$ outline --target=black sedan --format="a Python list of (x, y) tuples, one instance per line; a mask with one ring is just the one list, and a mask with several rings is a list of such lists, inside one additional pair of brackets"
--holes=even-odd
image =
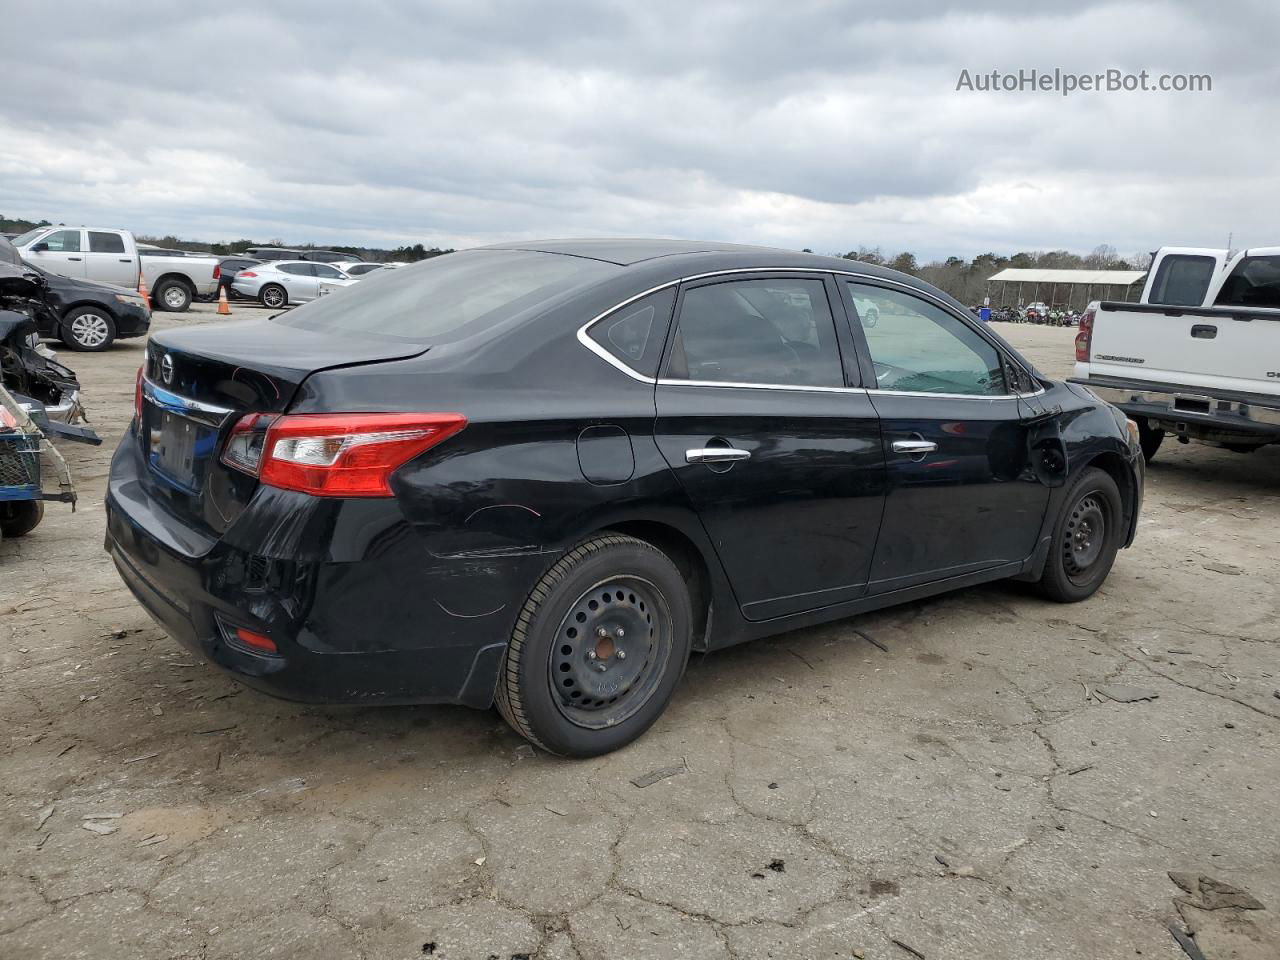
[(61, 276), (24, 262), (25, 267), (42, 275), (46, 281), (45, 303), (48, 308), (36, 317), (39, 336), (60, 339), (73, 350), (98, 352), (106, 349), (117, 339), (146, 336), (151, 322), (151, 313), (142, 297), (131, 291), (108, 284)]
[[(498, 708), (519, 733), (553, 753), (582, 756), (613, 750), (640, 735), (667, 706), (692, 650), (704, 651), (1004, 577), (1031, 581), (1053, 601), (1089, 598), (1134, 536), (1144, 483), (1134, 424), (1085, 389), (1045, 378), (958, 302), (914, 278), (862, 263), (766, 249), (683, 242), (598, 240), (509, 245), (455, 253), (371, 277), (349, 290), (266, 320), (164, 332), (152, 337), (138, 382), (136, 419), (112, 460), (106, 546), (137, 600), (180, 642), (253, 686), (288, 698), (328, 702), (447, 702)], [(862, 322), (867, 303), (877, 308), (874, 328)]]

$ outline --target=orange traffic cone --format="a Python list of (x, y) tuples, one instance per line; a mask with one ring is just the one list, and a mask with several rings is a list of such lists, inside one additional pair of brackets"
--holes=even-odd
[(219, 297), (217, 311), (218, 315), (230, 316), (231, 314), (225, 286), (219, 285)]
[(146, 285), (145, 278), (140, 268), (139, 273), (138, 289), (137, 292), (143, 299), (149, 311), (152, 309), (148, 290)]

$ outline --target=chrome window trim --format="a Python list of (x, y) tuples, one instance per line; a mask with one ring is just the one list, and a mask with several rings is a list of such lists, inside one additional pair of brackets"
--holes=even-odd
[(730, 381), (694, 380), (667, 378), (660, 378), (655, 382), (660, 386), (697, 387), (713, 387), (743, 389), (761, 389), (778, 391), (840, 393), (858, 393), (865, 394), (869, 392), (865, 387), (843, 387), (808, 385), (797, 385), (762, 383), (751, 383)]
[[(725, 386), (743, 389), (762, 389), (828, 392), (859, 392), (889, 396), (902, 396), (973, 400), (1005, 400), (1040, 396), (1046, 392), (1042, 386), (1034, 392), (997, 395), (975, 395), (883, 390), (875, 387), (837, 387), (685, 380), (646, 376), (619, 359), (587, 335), (590, 328), (611, 314), (635, 301), (671, 286), (722, 276), (783, 272), (858, 278), (893, 286), (933, 302), (948, 313), (953, 313), (951, 306), (939, 297), (897, 280), (859, 272), (807, 267), (751, 267), (720, 270), (685, 276), (659, 284), (610, 307), (582, 325), (577, 332), (577, 338), (582, 345), (613, 366), (639, 382), (656, 385), (679, 386)], [(969, 324), (985, 340), (991, 341), (981, 330)], [(1000, 349), (998, 344), (992, 342), (993, 348)]]

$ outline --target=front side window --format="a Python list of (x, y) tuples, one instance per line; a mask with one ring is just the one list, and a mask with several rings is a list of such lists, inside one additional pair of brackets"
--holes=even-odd
[(815, 279), (763, 279), (723, 282), (692, 288), (683, 294), (676, 334), (665, 374), (671, 379), (791, 386), (844, 386), (844, 380), (832, 314), (823, 281)]
[(61, 230), (48, 235), (43, 242), (47, 243), (50, 252), (81, 252), (81, 230)]
[(943, 310), (913, 295), (870, 285), (850, 282), (849, 287), (875, 370), (876, 388), (887, 391), (985, 396), (1008, 394), (998, 351), (967, 324)]
[(1156, 274), (1148, 300), (1149, 304), (1180, 306), (1200, 306), (1203, 302), (1216, 266), (1216, 260), (1212, 257), (1197, 255), (1167, 255), (1162, 259)]
[(1236, 266), (1224, 284), (1216, 300), (1217, 306), (1280, 308), (1280, 256), (1245, 257)]
[(302, 263), (286, 263), (278, 265), (277, 269), (287, 274), (301, 276), (312, 276), (313, 272), (310, 264)]
[(125, 248), (123, 238), (117, 234), (97, 231), (89, 231), (89, 246), (90, 252), (111, 253), (125, 253)]
[(343, 274), (337, 269), (326, 264), (320, 263), (312, 264), (312, 269), (315, 275), (321, 278), (330, 279), (338, 279), (343, 277)]

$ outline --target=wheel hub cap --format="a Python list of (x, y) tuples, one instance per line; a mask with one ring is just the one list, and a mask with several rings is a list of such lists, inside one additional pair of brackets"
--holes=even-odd
[(1063, 542), (1067, 573), (1075, 575), (1086, 574), (1102, 554), (1106, 540), (1106, 514), (1102, 504), (1095, 495), (1086, 495), (1073, 507)]
[(671, 623), (666, 601), (652, 583), (639, 578), (619, 577), (601, 582), (586, 592), (572, 605), (560, 625), (550, 656), (549, 675), (560, 711), (579, 727), (600, 728), (611, 726), (631, 716), (649, 699), (662, 677), (671, 647)]
[(107, 324), (101, 317), (91, 314), (86, 314), (75, 318), (72, 323), (72, 333), (76, 340), (83, 345), (90, 346), (100, 346), (107, 338)]

